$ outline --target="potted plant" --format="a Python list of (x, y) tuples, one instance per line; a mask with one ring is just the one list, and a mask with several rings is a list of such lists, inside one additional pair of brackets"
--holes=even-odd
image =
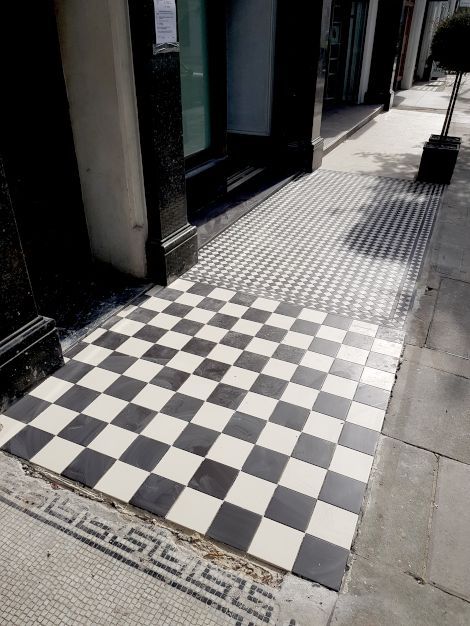
[(449, 184), (451, 179), (460, 147), (461, 138), (448, 135), (451, 121), (463, 74), (470, 71), (470, 12), (459, 12), (441, 22), (434, 36), (431, 49), (432, 58), (445, 70), (455, 73), (455, 80), (442, 130), (440, 135), (432, 135), (424, 146), (418, 177), (419, 181)]

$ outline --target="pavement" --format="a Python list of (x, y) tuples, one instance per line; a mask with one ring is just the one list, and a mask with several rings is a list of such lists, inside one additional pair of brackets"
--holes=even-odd
[[(0, 554), (0, 622), (7, 624), (201, 624), (355, 625), (461, 625), (470, 623), (470, 497), (470, 325), (467, 314), (470, 304), (470, 277), (468, 179), (470, 160), (470, 120), (467, 116), (470, 88), (464, 85), (451, 132), (463, 136), (463, 145), (452, 183), (444, 194), (406, 327), (405, 348), (381, 435), (357, 533), (342, 586), (338, 593), (258, 562), (196, 535), (189, 535), (133, 507), (123, 505), (46, 472), (41, 472), (7, 454), (0, 455), (0, 522), (2, 526), (2, 550)], [(324, 158), (324, 169), (412, 179), (418, 170), (421, 144), (428, 134), (438, 131), (444, 115), (442, 106), (449, 87), (437, 91), (420, 87), (397, 95), (397, 108), (376, 118)]]

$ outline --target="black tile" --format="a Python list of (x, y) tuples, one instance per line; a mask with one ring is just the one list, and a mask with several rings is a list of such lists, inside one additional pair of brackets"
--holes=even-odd
[[(64, 356), (68, 358), (72, 358), (78, 354), (89, 345), (90, 344), (88, 344), (84, 342), (79, 342), (67, 350), (64, 354)], [(106, 327), (104, 322), (104, 324), (102, 324), (103, 329), (104, 328)], [(115, 323), (121, 318), (116, 318)]]
[(99, 367), (117, 373), (122, 374), (132, 365), (138, 360), (137, 358), (117, 353), (116, 354), (112, 354), (107, 357), (100, 363)]
[(346, 422), (342, 430), (340, 438), (338, 442), (341, 445), (370, 455), (374, 455), (375, 450), (379, 435), (379, 433), (370, 429)]
[(297, 384), (303, 385), (307, 387), (319, 390), (323, 383), (326, 378), (327, 374), (324, 372), (322, 372), (308, 367), (300, 366), (296, 370), (291, 380)]
[(335, 395), (323, 392), (320, 392), (314, 404), (313, 409), (314, 411), (328, 415), (342, 420), (346, 419), (351, 403), (349, 399), (340, 397)]
[(369, 350), (372, 346), (374, 338), (358, 333), (351, 332), (347, 332), (345, 337), (343, 341), (343, 344), (362, 349)]
[[(261, 372), (269, 360), (269, 357), (264, 356), (253, 353), (246, 351), (240, 355), (234, 365), (240, 368), (245, 369), (256, 372)], [(250, 339), (251, 342), (251, 336)]]
[(150, 382), (155, 385), (174, 391), (177, 391), (181, 386), (189, 377), (189, 373), (174, 369), (170, 367), (164, 367)]
[(314, 509), (316, 500), (310, 497), (282, 486), (278, 486), (275, 491), (265, 513), (265, 517), (304, 532), (308, 525)]
[(316, 582), (336, 591), (340, 588), (349, 555), (349, 551), (343, 548), (309, 535), (305, 535), (292, 571), (293, 573), (312, 581)]
[(181, 419), (189, 422), (194, 416), (203, 404), (203, 401), (198, 399), (187, 396), (176, 392), (175, 394), (167, 403), (163, 408), (161, 412), (167, 415)]
[(231, 303), (240, 305), (242, 306), (251, 307), (257, 298), (257, 296), (253, 296), (249, 294), (241, 293), (236, 293), (230, 300)]
[(335, 359), (329, 373), (338, 376), (352, 380), (359, 381), (361, 377), (363, 370), (363, 366), (361, 365), (342, 360), (343, 359)]
[(233, 468), (209, 459), (204, 459), (191, 480), (188, 486), (192, 488), (217, 498), (224, 499), (239, 472)]
[[(58, 370), (54, 372), (53, 376), (60, 379), (73, 383), (77, 382), (93, 369), (93, 366), (88, 364), (77, 361), (71, 360), (66, 365), (62, 367)], [(103, 368), (103, 363), (98, 367)]]
[(376, 387), (361, 383), (358, 386), (354, 399), (357, 402), (369, 405), (382, 410), (386, 410), (390, 396), (390, 392)]
[(207, 401), (233, 410), (237, 409), (248, 391), (222, 383), (220, 382), (208, 398)]
[(307, 350), (283, 344), (280, 344), (277, 348), (272, 357), (275, 358), (296, 364), (299, 364)]
[(107, 331), (107, 332), (94, 341), (93, 340), (93, 345), (95, 345), (112, 350), (116, 350), (122, 344), (130, 338), (126, 335), (122, 334), (111, 331)]
[(189, 424), (182, 432), (173, 445), (176, 447), (201, 456), (205, 456), (219, 435), (217, 431), (194, 424)]
[(259, 446), (255, 446), (246, 460), (243, 466), (242, 470), (247, 473), (269, 481), (274, 483), (278, 483), (289, 457), (281, 453)]
[(205, 297), (214, 290), (214, 286), (203, 283), (195, 283), (188, 291), (188, 293), (191, 293), (197, 295), (203, 296)]
[(228, 331), (219, 343), (225, 345), (239, 349), (244, 350), (249, 343), (251, 342), (252, 338), (251, 336), (233, 331)]
[(147, 471), (152, 471), (170, 447), (169, 445), (141, 435), (140, 434), (132, 443), (121, 456), (120, 460), (131, 465)]
[(122, 319), (121, 317), (117, 315), (113, 315), (102, 323), (101, 322), (100, 327), (105, 329), (107, 330), (111, 328), (118, 322)]
[(266, 311), (254, 308), (249, 308), (242, 316), (242, 318), (251, 321), (259, 323), (264, 324), (269, 317), (271, 316), (271, 312)]
[(233, 327), (238, 320), (238, 318), (236, 317), (220, 313), (216, 313), (209, 322), (210, 326), (212, 326), (224, 329), (229, 330)]
[(87, 407), (100, 395), (100, 393), (79, 385), (75, 385), (58, 399), (54, 403), (69, 409), (80, 413)]
[(351, 325), (352, 321), (351, 319), (340, 315), (330, 313), (326, 317), (323, 323), (324, 325), (348, 331)]
[(172, 315), (176, 317), (183, 318), (192, 310), (192, 307), (181, 303), (174, 302), (166, 308), (164, 312), (165, 314)]
[(3, 412), (5, 415), (26, 424), (30, 422), (46, 409), (51, 403), (29, 395), (26, 395), (17, 402), (13, 404)]
[(212, 380), (216, 381), (220, 381), (226, 373), (231, 365), (209, 359), (205, 359), (197, 368), (194, 372), (194, 375), (200, 376)]
[(152, 420), (156, 416), (156, 412), (141, 406), (130, 403), (112, 420), (112, 424), (136, 433), (140, 433)]
[(301, 407), (283, 401), (279, 401), (269, 420), (274, 423), (300, 431), (302, 431), (310, 413), (308, 409)]
[(153, 345), (142, 357), (142, 359), (148, 360), (159, 364), (164, 365), (169, 361), (177, 354), (177, 350), (169, 347), (158, 345)]
[(206, 357), (212, 350), (215, 347), (216, 343), (201, 338), (193, 337), (182, 349), (183, 351), (199, 356)]
[(62, 473), (66, 477), (70, 479), (81, 483), (89, 487), (94, 487), (96, 484), (115, 462), (115, 459), (101, 453), (85, 448), (69, 465)]
[(309, 347), (309, 351), (311, 351), (333, 357), (336, 357), (341, 345), (340, 343), (320, 338), (315, 338), (312, 342)]
[(186, 319), (182, 319), (174, 326), (173, 331), (181, 333), (186, 335), (193, 336), (205, 326), (199, 322)]
[(291, 328), (291, 332), (292, 331), (308, 335), (314, 337), (320, 328), (320, 324), (304, 320), (297, 319)]
[(334, 472), (330, 471), (326, 474), (318, 499), (340, 508), (359, 514), (361, 509), (364, 494), (366, 487), (366, 483), (356, 480)]
[(181, 296), (183, 292), (180, 291), (169, 287), (168, 287), (158, 292), (158, 293), (156, 297), (167, 300), (172, 301), (174, 301)]
[(289, 382), (264, 374), (260, 374), (251, 388), (250, 391), (273, 398), (279, 399), (283, 393), (288, 383)]
[(260, 515), (254, 513), (224, 501), (207, 532), (208, 536), (215, 540), (241, 550), (246, 551), (250, 544), (262, 519)]
[(80, 414), (73, 419), (59, 434), (60, 437), (81, 445), (86, 446), (107, 426), (106, 422), (86, 415)]
[(199, 308), (215, 312), (219, 311), (226, 303), (223, 301), (217, 300), (212, 298), (206, 297), (196, 306)]
[(184, 488), (184, 486), (180, 484), (155, 474), (150, 474), (131, 499), (130, 504), (158, 515), (164, 517), (173, 505)]
[(255, 443), (266, 424), (264, 420), (251, 416), (245, 414), (237, 411), (230, 419), (223, 431), (226, 434), (251, 443)]
[(274, 313), (284, 315), (294, 318), (298, 317), (302, 311), (304, 307), (287, 303), (280, 303)]
[(130, 401), (135, 398), (140, 391), (146, 386), (145, 382), (122, 375), (106, 390), (106, 394), (123, 400)]
[(371, 352), (368, 357), (366, 365), (369, 367), (395, 374), (396, 370), (398, 366), (399, 359), (395, 357), (390, 356), (381, 354), (375, 352)]
[(287, 330), (278, 328), (273, 326), (265, 325), (256, 333), (256, 337), (275, 342), (280, 343), (287, 333)]
[(47, 444), (53, 437), (53, 435), (37, 428), (27, 425), (2, 446), (3, 450), (24, 459), (29, 460)]
[(159, 328), (155, 326), (150, 325), (146, 325), (135, 333), (134, 337), (148, 342), (155, 343), (164, 335), (168, 332), (164, 329)]
[(156, 316), (158, 312), (143, 308), (139, 307), (126, 316), (128, 319), (146, 324)]
[(293, 457), (311, 464), (324, 468), (328, 468), (332, 459), (336, 444), (302, 432), (292, 453)]

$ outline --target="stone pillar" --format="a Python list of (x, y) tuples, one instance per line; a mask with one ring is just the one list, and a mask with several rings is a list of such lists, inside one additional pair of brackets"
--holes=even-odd
[(401, 81), (401, 88), (405, 90), (411, 88), (413, 84), (414, 75), (423, 22), (427, 4), (427, 0), (416, 0), (414, 7), (410, 31), (403, 74)]
[(149, 276), (165, 286), (197, 262), (197, 229), (188, 223), (185, 184), (185, 172), (179, 62), (179, 46), (175, 44), (159, 47), (156, 43), (154, 0), (129, 0), (129, 6), (137, 98), (148, 224), (147, 260)]
[(63, 363), (61, 349), (54, 321), (38, 314), (17, 229), (2, 161), (0, 160), (0, 414), (14, 400), (22, 396), (30, 387), (55, 370)]

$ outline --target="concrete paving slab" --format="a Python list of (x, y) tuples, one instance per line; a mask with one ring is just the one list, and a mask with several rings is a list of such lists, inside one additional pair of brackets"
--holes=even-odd
[(336, 602), (338, 594), (323, 587), (301, 579), (296, 576), (291, 575), (287, 575), (282, 584), (281, 589), (277, 592), (276, 597), (279, 608), (279, 613), (277, 619), (277, 625), (280, 626), (295, 624), (295, 626), (327, 626)]
[(428, 530), (437, 463), (436, 455), (386, 437), (381, 437), (376, 456), (376, 462), (367, 503), (353, 550), (361, 556), (423, 576), (425, 571), (428, 539)]
[(467, 626), (470, 622), (470, 604), (463, 600), (452, 596), (430, 585), (424, 584), (407, 574), (398, 571), (377, 561), (356, 557), (353, 562), (344, 586), (343, 592), (339, 595), (331, 622), (335, 626)]
[(410, 361), (421, 366), (429, 367), (467, 378), (470, 378), (470, 360), (427, 348), (421, 348), (411, 345), (407, 345), (404, 352), (404, 360)]
[(415, 362), (403, 361), (386, 417), (383, 433), (406, 442), (470, 464), (470, 381), (465, 378), (429, 367), (417, 366)]
[(432, 348), (437, 349), (466, 358), (470, 358), (470, 317), (468, 313), (470, 309), (470, 284), (462, 281), (448, 279), (444, 279), (441, 284), (434, 315), (426, 345)]
[(436, 505), (433, 517), (428, 570), (429, 579), (443, 589), (470, 601), (470, 466), (446, 459), (440, 459), (436, 496)]

